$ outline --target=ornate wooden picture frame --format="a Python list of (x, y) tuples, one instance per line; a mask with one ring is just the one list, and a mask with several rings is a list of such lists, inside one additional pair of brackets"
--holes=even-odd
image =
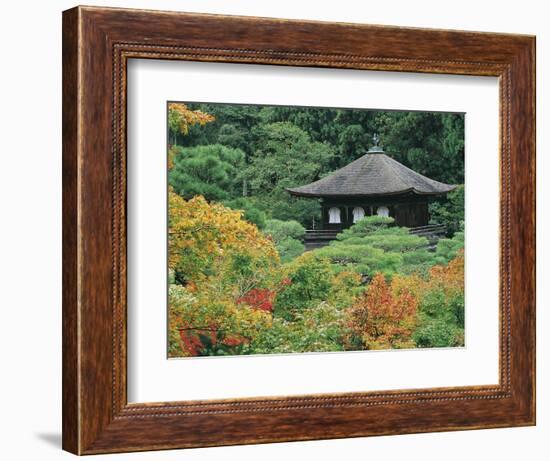
[[(401, 28), (395, 27), (86, 7), (79, 7), (63, 12), (63, 449), (76, 454), (85, 454), (301, 440), (531, 425), (535, 424), (535, 39), (531, 36)], [(500, 280), (499, 385), (277, 397), (135, 404), (127, 401), (126, 288), (126, 64), (131, 58), (299, 66), (499, 77), (500, 92)]]

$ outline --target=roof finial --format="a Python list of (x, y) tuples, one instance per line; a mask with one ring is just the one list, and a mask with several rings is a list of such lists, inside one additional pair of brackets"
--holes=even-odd
[(380, 138), (378, 134), (376, 132), (373, 136), (373, 141), (374, 145), (368, 150), (368, 153), (382, 153), (383, 151), (382, 147), (380, 145), (379, 147)]

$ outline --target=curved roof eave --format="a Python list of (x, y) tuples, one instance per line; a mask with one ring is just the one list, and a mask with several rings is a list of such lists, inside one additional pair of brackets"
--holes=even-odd
[(344, 194), (346, 193), (338, 194), (326, 194), (328, 193), (321, 194), (309, 192), (303, 192), (288, 188), (284, 189), (291, 194), (296, 196), (307, 197), (315, 197), (319, 198), (330, 197), (353, 197), (358, 198), (379, 197), (400, 195), (407, 194), (412, 194), (422, 196), (438, 196), (443, 195), (453, 190), (458, 186), (455, 185), (451, 185), (448, 190), (439, 192), (421, 191), (414, 188), (410, 188), (398, 191), (386, 193), (368, 194)]

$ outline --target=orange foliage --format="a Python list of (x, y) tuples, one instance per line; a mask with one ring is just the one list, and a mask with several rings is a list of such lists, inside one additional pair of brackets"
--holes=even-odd
[(355, 303), (348, 311), (348, 331), (347, 340), (348, 346), (356, 345), (359, 340), (362, 346), (368, 349), (387, 349), (392, 348), (415, 347), (412, 335), (418, 324), (418, 315), (419, 306), (427, 294), (436, 290), (442, 290), (448, 298), (464, 293), (464, 251), (462, 250), (457, 256), (446, 265), (438, 265), (431, 268), (426, 278), (416, 275), (394, 275), (389, 285), (382, 274), (376, 274), (365, 293), (357, 299)]
[(366, 292), (360, 296), (352, 307), (347, 311), (348, 321), (348, 334), (346, 339), (349, 344), (359, 340), (366, 349), (380, 349), (414, 347), (414, 342), (411, 337), (416, 325), (417, 300), (410, 290), (399, 284), (388, 284), (382, 274), (378, 273), (374, 277)]
[(438, 265), (431, 268), (428, 282), (430, 286), (426, 287), (428, 289), (438, 287), (443, 288), (448, 295), (458, 292), (463, 292), (464, 288), (464, 250), (460, 250), (456, 257), (445, 266)]
[(270, 312), (243, 304), (236, 303), (229, 299), (221, 299), (216, 295), (212, 298), (208, 298), (208, 293), (193, 293), (185, 287), (178, 285), (169, 285), (169, 320), (170, 356), (193, 356), (202, 355), (206, 347), (220, 347), (224, 346), (233, 347), (250, 342), (260, 330), (269, 327), (273, 318)]
[(245, 343), (249, 343), (250, 339), (236, 334), (230, 335), (221, 339), (218, 338), (219, 331), (214, 327), (211, 329), (189, 328), (179, 327), (179, 345), (184, 355), (192, 357), (197, 356), (201, 354), (205, 346), (203, 342), (203, 338), (208, 338), (208, 340), (212, 346), (221, 345), (232, 347), (238, 346)]
[(459, 293), (463, 293), (464, 289), (464, 250), (460, 250), (455, 258), (450, 261), (447, 265), (437, 265), (432, 267), (428, 273), (428, 277), (424, 278), (417, 275), (394, 275), (392, 282), (392, 287), (409, 290), (417, 299), (421, 300), (424, 294), (436, 289), (442, 289), (447, 296), (452, 296)]

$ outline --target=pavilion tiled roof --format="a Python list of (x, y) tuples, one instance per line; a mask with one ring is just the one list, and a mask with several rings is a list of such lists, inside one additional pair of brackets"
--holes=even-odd
[(391, 195), (410, 193), (421, 195), (441, 195), (453, 190), (455, 186), (435, 181), (408, 168), (384, 153), (379, 148), (374, 151), (371, 151), (342, 168), (319, 180), (303, 186), (291, 188), (287, 188), (288, 193), (298, 196), (323, 197), (352, 196), (359, 197)]

